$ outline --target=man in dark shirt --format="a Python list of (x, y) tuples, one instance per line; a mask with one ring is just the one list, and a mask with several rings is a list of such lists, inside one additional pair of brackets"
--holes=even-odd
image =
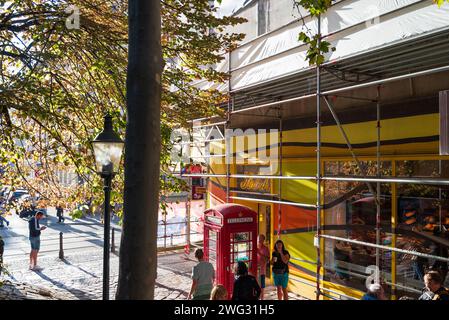
[(58, 223), (64, 222), (65, 220), (64, 216), (63, 215), (63, 211), (64, 211), (61, 203), (58, 203), (57, 207), (56, 208), (56, 214), (58, 218)]
[(449, 301), (449, 290), (443, 286), (442, 277), (438, 271), (430, 271), (425, 274), (424, 279), (426, 289), (418, 300), (434, 300)]
[(243, 261), (239, 261), (235, 266), (235, 272), (238, 277), (235, 281), (233, 291), (232, 300), (258, 300), (261, 293), (261, 289), (255, 277), (248, 274), (248, 269), (246, 265)]
[(35, 216), (30, 219), (28, 223), (29, 223), (29, 239), (31, 244), (30, 261), (30, 270), (36, 271), (42, 269), (37, 266), (37, 259), (38, 253), (40, 249), (40, 238), (41, 230), (45, 230), (47, 227), (39, 225), (39, 220), (43, 218), (44, 214), (42, 212), (38, 211)]

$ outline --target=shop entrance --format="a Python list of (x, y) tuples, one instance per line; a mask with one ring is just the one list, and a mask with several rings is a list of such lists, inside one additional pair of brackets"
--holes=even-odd
[[(261, 204), (259, 202), (258, 207), (258, 226), (259, 234), (263, 234), (265, 237), (265, 245), (269, 248), (267, 249), (271, 249), (271, 205)], [(266, 278), (271, 278), (270, 267), (267, 263)]]

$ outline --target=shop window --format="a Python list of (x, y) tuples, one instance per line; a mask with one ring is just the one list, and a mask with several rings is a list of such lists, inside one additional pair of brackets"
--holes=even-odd
[[(355, 161), (326, 161), (324, 164), (324, 171), (326, 176), (363, 176), (362, 171), (363, 170), (367, 176), (377, 176), (377, 161), (369, 160), (371, 161), (359, 161), (362, 170), (361, 170), (360, 169)], [(381, 176), (391, 176), (392, 172), (392, 168), (391, 161), (380, 161), (380, 172)]]
[(402, 161), (396, 161), (396, 171), (398, 177), (418, 177), (441, 178), (449, 178), (449, 160), (406, 160)]
[[(326, 221), (326, 225), (331, 224), (336, 221), (343, 224), (352, 225), (376, 226), (376, 215), (377, 209), (375, 195), (369, 189), (366, 183), (356, 182), (325, 181), (324, 185), (325, 191), (324, 200), (325, 198)], [(380, 192), (381, 224), (390, 232), (391, 216), (391, 188), (390, 184), (380, 184)], [(371, 183), (372, 189), (376, 193), (376, 184)]]
[[(446, 278), (447, 272), (447, 263), (434, 259), (430, 259), (406, 253), (396, 253), (396, 273), (397, 295), (398, 297), (405, 296), (409, 296), (417, 299), (422, 293), (424, 286), (423, 276), (427, 270), (434, 269), (440, 271), (445, 279)], [(397, 236), (396, 247), (402, 249), (416, 252), (425, 253), (438, 256), (447, 256), (447, 249), (442, 246), (437, 242), (432, 241), (424, 237), (420, 237), (415, 234), (399, 233)]]
[[(389, 298), (391, 294), (391, 251), (378, 250), (379, 260), (379, 267), (376, 266), (376, 249), (368, 246), (359, 245), (341, 241), (326, 239), (325, 244), (325, 272), (324, 279), (327, 281), (349, 287), (366, 293), (368, 285), (375, 282), (377, 276), (384, 289), (386, 298)], [(383, 243), (388, 243), (391, 238), (390, 234), (387, 236), (383, 235)]]
[[(412, 251), (429, 254), (440, 257), (448, 257), (449, 241), (449, 191), (446, 185), (440, 187), (436, 186), (413, 184), (399, 184), (398, 189), (397, 207), (398, 205), (397, 247)], [(398, 283), (404, 291), (408, 291), (418, 296), (423, 286), (423, 275), (426, 270), (435, 269), (440, 271), (448, 286), (447, 275), (447, 263), (437, 259), (424, 258), (409, 254), (397, 254), (397, 273)], [(427, 163), (429, 167), (425, 168), (420, 162), (419, 166), (415, 163), (411, 167), (415, 170), (412, 174), (432, 174), (433, 171), (430, 163)]]
[[(325, 181), (325, 223), (324, 230), (325, 234), (372, 244), (377, 244), (376, 219), (377, 207), (374, 196), (365, 183), (355, 182), (347, 182)], [(366, 291), (367, 282), (374, 280), (373, 274), (378, 270), (380, 279), (385, 283), (385, 291), (388, 297), (390, 293), (391, 273), (391, 251), (378, 250), (379, 260), (376, 262), (376, 248), (366, 246), (327, 239), (325, 250), (325, 278), (329, 281), (363, 291)], [(391, 227), (391, 190), (389, 184), (382, 184), (380, 190), (380, 211), (381, 215), (380, 224), (379, 244), (390, 245), (392, 240)], [(376, 184), (372, 184), (374, 191), (376, 190)]]
[(440, 173), (439, 164), (439, 160), (406, 160), (404, 161), (397, 161), (397, 166), (396, 173), (398, 177), (439, 177)]

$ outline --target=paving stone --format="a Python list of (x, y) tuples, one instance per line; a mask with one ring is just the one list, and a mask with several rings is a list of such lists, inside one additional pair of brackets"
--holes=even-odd
[[(28, 259), (8, 261), (11, 276), (9, 280), (14, 282), (14, 286), (4, 290), (0, 289), (0, 299), (5, 296), (9, 299), (22, 299), (26, 298), (39, 299), (95, 300), (102, 299), (102, 287), (103, 253), (101, 248), (69, 253), (64, 260), (53, 257), (47, 257), (39, 259), (39, 265), (45, 268), (39, 272), (28, 271)], [(192, 268), (197, 262), (192, 259), (185, 259), (184, 254), (171, 251), (158, 255), (158, 264), (155, 294), (155, 300), (186, 300), (191, 284), (190, 276)], [(110, 297), (114, 300), (118, 282), (118, 258), (115, 254), (110, 257)], [(277, 299), (276, 289), (268, 287), (266, 293), (266, 299)], [(291, 294), (290, 299), (301, 299), (301, 297)]]

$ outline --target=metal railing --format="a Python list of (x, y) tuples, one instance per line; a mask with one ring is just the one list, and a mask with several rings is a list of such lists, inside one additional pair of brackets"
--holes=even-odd
[[(182, 230), (192, 230), (192, 227), (188, 228), (188, 225), (194, 223), (201, 223), (200, 221), (194, 220), (178, 222), (166, 222), (162, 219), (158, 224), (158, 234), (157, 238), (158, 248), (162, 247), (162, 248), (166, 249), (172, 247), (191, 244), (189, 243), (198, 239), (193, 239), (203, 234), (201, 232), (191, 231), (188, 233)], [(181, 226), (174, 232), (167, 232), (167, 226), (175, 226)], [(164, 235), (158, 235), (162, 233)], [(162, 228), (163, 230), (159, 229)]]

